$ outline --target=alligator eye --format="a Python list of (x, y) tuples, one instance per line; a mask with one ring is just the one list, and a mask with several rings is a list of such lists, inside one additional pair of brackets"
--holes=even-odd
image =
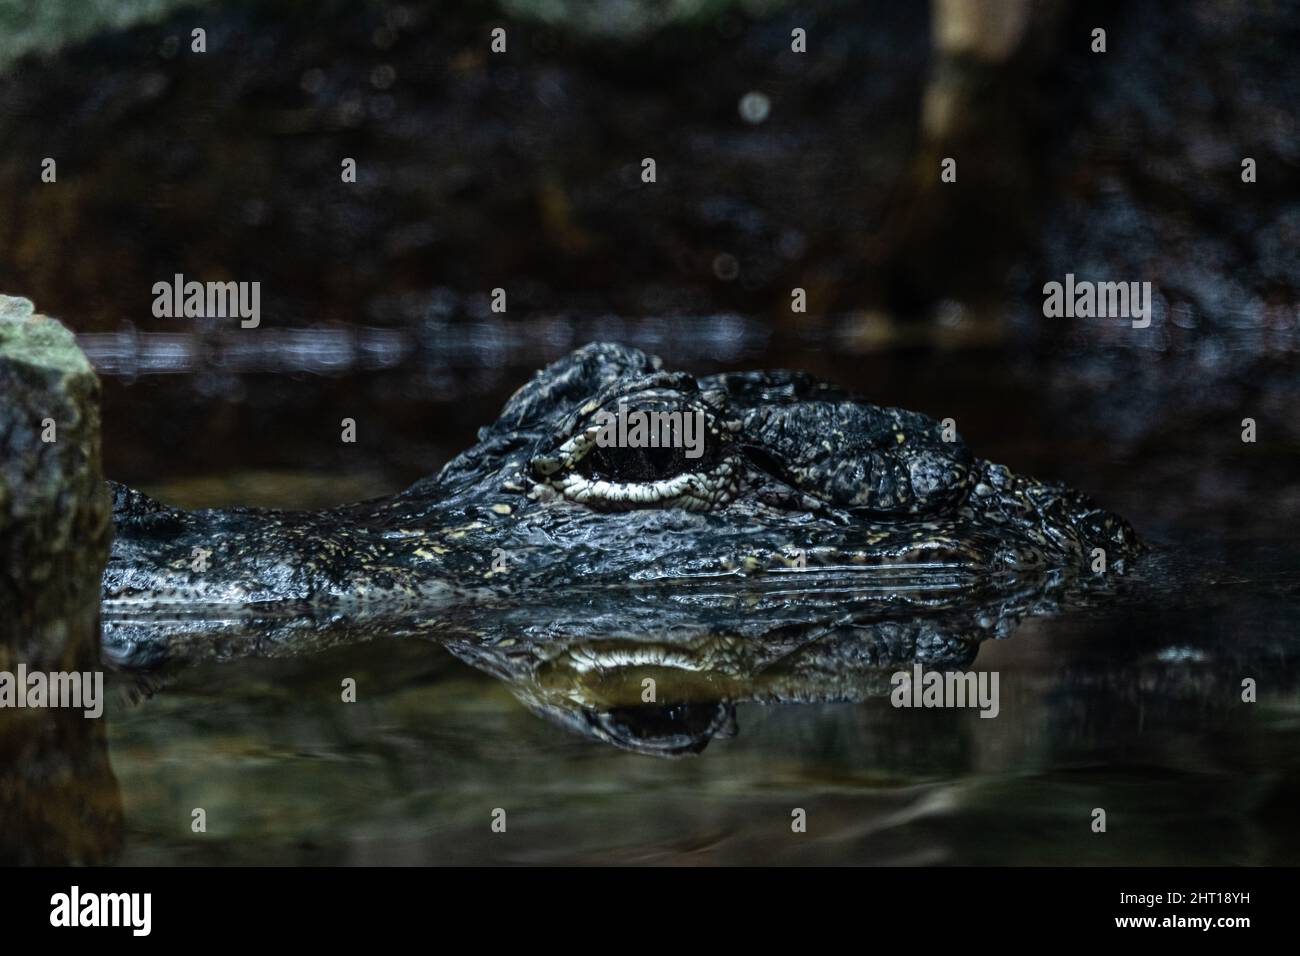
[(531, 459), (532, 477), (571, 501), (597, 509), (621, 510), (676, 507), (700, 512), (724, 506), (738, 491), (742, 473), (737, 454), (728, 439), (737, 426), (719, 422), (704, 405), (681, 404), (676, 398), (669, 401), (653, 401), (633, 407), (619, 401), (616, 416), (610, 408), (586, 420), (586, 424), (557, 448)]
[(683, 448), (646, 448), (596, 447), (581, 461), (582, 471), (591, 477), (619, 482), (655, 482), (672, 478), (691, 469), (693, 462), (687, 458)]

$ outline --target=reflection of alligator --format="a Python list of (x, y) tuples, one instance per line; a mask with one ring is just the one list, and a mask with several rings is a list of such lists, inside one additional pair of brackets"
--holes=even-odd
[(432, 607), (412, 606), (340, 615), (321, 608), (270, 614), (229, 613), (222, 617), (117, 610), (105, 617), (104, 650), (113, 662), (132, 671), (151, 670), (142, 685), (156, 690), (189, 663), (249, 656), (298, 657), (349, 643), (411, 638), (434, 639), (456, 657), (501, 680), (530, 711), (579, 734), (643, 754), (673, 756), (702, 751), (712, 738), (736, 732), (735, 704), (856, 702), (890, 693), (892, 675), (917, 663), (927, 670), (960, 670), (972, 664), (982, 640), (1008, 637), (1024, 614), (1051, 611), (1067, 589), (1076, 603), (1087, 599), (1093, 581), (1074, 587), (1052, 576), (983, 596), (935, 587), (931, 576), (898, 579), (888, 595), (818, 578), (797, 586), (768, 580), (741, 584), (575, 588), (533, 600)]
[[(866, 404), (808, 376), (786, 372), (728, 374), (699, 379), (661, 371), (659, 360), (625, 347), (592, 344), (553, 364), (518, 391), (475, 446), (398, 496), (312, 513), (246, 510), (182, 512), (115, 485), (116, 538), (105, 577), (106, 606), (225, 606), (285, 602), (356, 612), (377, 602), (452, 597), (461, 602), (506, 592), (582, 584), (624, 584), (808, 573), (853, 578), (888, 592), (899, 570), (933, 575), (941, 586), (988, 586), (1004, 578), (1055, 571), (1086, 571), (1100, 548), (1108, 569), (1119, 569), (1141, 547), (1127, 524), (1069, 488), (1028, 479), (973, 456), (958, 439), (925, 415)], [(608, 447), (596, 440), (601, 413), (620, 409), (702, 415), (704, 438), (702, 456), (678, 447)]]
[(483, 640), (480, 632), (467, 639), (452, 639), (442, 642), (455, 656), (502, 679), (519, 699), (534, 712), (577, 733), (639, 753), (666, 757), (701, 752), (712, 738), (735, 734), (737, 702), (771, 704), (850, 702), (888, 695), (893, 674), (917, 664), (928, 670), (961, 670), (972, 664), (982, 639), (1006, 636), (1024, 614), (1051, 604), (1044, 590), (954, 606), (885, 610), (875, 594), (838, 593), (820, 596), (835, 605), (782, 615), (775, 625), (751, 606), (764, 599), (756, 595), (712, 608), (702, 619), (694, 601), (677, 607), (664, 595), (641, 602), (644, 621), (613, 634), (600, 634), (581, 622), (499, 642)]

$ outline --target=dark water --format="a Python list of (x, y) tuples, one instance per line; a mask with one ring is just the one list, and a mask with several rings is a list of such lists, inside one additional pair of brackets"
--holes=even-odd
[[(971, 667), (1000, 673), (1000, 714), (983, 720), (975, 710), (906, 710), (890, 706), (887, 683), (848, 679), (840, 702), (763, 703), (765, 676), (713, 667), (658, 672), (663, 693), (736, 700), (733, 726), (709, 738), (701, 754), (670, 759), (635, 753), (542, 716), (524, 700), (541, 692), (585, 704), (617, 698), (618, 668), (553, 687), (523, 686), (425, 633), (418, 610), (357, 642), (286, 660), (235, 659), (185, 668), (136, 704), (115, 701), (107, 716), (109, 752), (126, 814), (122, 863), (735, 862), (1264, 864), (1298, 862), (1300, 837), (1293, 815), (1300, 761), (1300, 599), (1295, 458), (1254, 452), (1229, 420), (1220, 442), (1180, 442), (1175, 430), (1154, 450), (1113, 442), (1096, 419), (1062, 417), (1030, 366), (985, 352), (846, 358), (830, 347), (753, 358), (818, 370), (879, 400), (955, 416), (976, 451), (1035, 474), (1068, 479), (1127, 516), (1154, 547), (1112, 594), (1011, 621), (1005, 639), (984, 640)], [(317, 448), (281, 447), (315, 431), (298, 412), (277, 411), (278, 431), (248, 439), (253, 456), (210, 443), (203, 479), (148, 483), (146, 488), (181, 504), (317, 504), (394, 490), (467, 436), (483, 416), (433, 400), (407, 408), (349, 461), (307, 473), (293, 463), (337, 456), (337, 437), (322, 426)], [(147, 431), (195, 382), (178, 376), (109, 389), (106, 417)], [(378, 418), (377, 401), (355, 379), (302, 381), (292, 387), (343, 394), (360, 423)], [(167, 451), (150, 460), (133, 449), (109, 453), (108, 468), (166, 474)], [(540, 602), (504, 627), (564, 629), (563, 617)], [(358, 680), (358, 703), (340, 703), (342, 678)], [(208, 833), (189, 832), (194, 807), (207, 810)], [(808, 832), (791, 833), (792, 809), (807, 811)], [(655, 635), (622, 633), (609, 638), (630, 648)], [(1107, 811), (1107, 833), (1090, 830), (1094, 807)], [(234, 466), (261, 454), (266, 467), (250, 475)], [(1245, 678), (1258, 682), (1258, 703), (1240, 699)], [(496, 808), (507, 811), (507, 834), (489, 829)], [(489, 409), (505, 389), (486, 389), (480, 402)], [(584, 622), (582, 604), (569, 602), (564, 614)], [(411, 462), (411, 447), (428, 448), (429, 461)]]

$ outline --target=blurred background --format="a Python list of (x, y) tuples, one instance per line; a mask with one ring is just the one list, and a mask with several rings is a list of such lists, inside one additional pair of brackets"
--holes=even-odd
[[(511, 0), (495, 3), (19, 2), (0, 2), (0, 204), (0, 286), (72, 326), (109, 382), (106, 407), (108, 474), (134, 483), (244, 469), (349, 473), (392, 490), (431, 470), (466, 443), (526, 374), (577, 344), (602, 337), (642, 346), (692, 371), (787, 363), (836, 377), (877, 400), (953, 417), (974, 445), (1052, 437), (1041, 450), (1074, 458), (1071, 443), (1241, 452), (1240, 418), (1254, 416), (1272, 448), (1300, 441), (1294, 403), (1300, 272), (1295, 4), (1210, 2), (1177, 5), (1044, 2), (779, 3), (774, 0)], [(1044, 320), (1041, 285), (1069, 272), (1081, 279), (1153, 282), (1156, 298), (1149, 330), (1109, 320)], [(152, 317), (153, 284), (179, 273), (201, 281), (261, 281), (262, 328)], [(1243, 479), (1211, 469), (1184, 476), (1184, 496)], [(342, 447), (334, 435), (344, 414), (361, 423), (359, 444)], [(1300, 498), (1272, 489), (1271, 519), (1295, 514)], [(489, 53), (490, 30), (507, 28), (507, 54)], [(939, 182), (940, 158), (958, 159), (957, 182)], [(507, 290), (508, 312), (490, 312), (491, 289)], [(58, 183), (40, 182), (43, 158), (56, 158)], [(357, 183), (340, 181), (344, 157), (357, 160)], [(644, 157), (656, 159), (657, 183), (640, 181)], [(1091, 53), (1095, 27), (1107, 30), (1107, 53)], [(1242, 158), (1256, 160), (1257, 182), (1241, 182)], [(792, 312), (792, 289), (807, 291), (807, 313)], [(793, 30), (805, 30), (808, 53), (791, 51)], [(203, 28), (207, 53), (192, 52), (192, 30)]]
[[(902, 2), (743, 0), (501, 0), (497, 2), (0, 0), (0, 292), (25, 296), (73, 329), (104, 379), (104, 473), (181, 505), (320, 506), (397, 491), (464, 448), (529, 373), (581, 343), (605, 338), (639, 346), (690, 372), (784, 365), (823, 374), (874, 401), (952, 418), (976, 453), (1030, 474), (1067, 480), (1127, 517), (1165, 555), (1148, 591), (1114, 611), (1026, 625), (1031, 637), (994, 648), (991, 666), (1024, 670), (1023, 707), (996, 721), (901, 716), (882, 702), (762, 712), (763, 732), (716, 745), (701, 760), (668, 765), (568, 737), (527, 714), (491, 679), (425, 648), (396, 650), (390, 668), (367, 663), (393, 685), (364, 732), (274, 702), (275, 676), (215, 670), (114, 719), (114, 760), (128, 800), (129, 861), (518, 859), (751, 860), (772, 852), (737, 819), (734, 798), (780, 807), (811, 788), (836, 807), (838, 838), (802, 845), (799, 860), (882, 862), (1296, 862), (1297, 830), (1279, 815), (1300, 760), (1296, 655), (1300, 455), (1300, 3), (1193, 0), (1179, 4), (1005, 0)], [(456, 827), (414, 798), (457, 782), (443, 809), (470, 792), (526, 791), (552, 827), (576, 812), (568, 848), (447, 850), (435, 835), (478, 833), (477, 809)], [(201, 281), (261, 281), (261, 324), (153, 317), (153, 284), (177, 273)], [(1043, 285), (1069, 273), (1081, 280), (1152, 282), (1152, 321), (1043, 318)], [(1122, 849), (1071, 843), (1054, 823), (1117, 787), (1139, 796), (1148, 829)], [(233, 830), (199, 848), (161, 824), (197, 788), (227, 788)], [(1276, 676), (1266, 705), (1243, 717), (1231, 694), (1190, 707), (1206, 686), (1232, 687), (1242, 667)], [(295, 794), (321, 792), (321, 759), (346, 763), (354, 790), (331, 778), (321, 824), (294, 822)], [(624, 836), (652, 790), (674, 813)], [(338, 442), (340, 418), (358, 421), (358, 443)], [(957, 159), (957, 182), (940, 182), (942, 158)], [(492, 289), (506, 289), (508, 312), (490, 311)], [(57, 160), (57, 183), (41, 182), (43, 158)], [(489, 51), (495, 27), (507, 30), (506, 53)], [(342, 159), (356, 159), (356, 183), (340, 181)], [(807, 312), (791, 311), (792, 289), (806, 290)], [(1016, 843), (1017, 819), (1039, 835)], [(194, 708), (229, 719), (199, 725)], [(1249, 416), (1259, 440), (1240, 439)]]

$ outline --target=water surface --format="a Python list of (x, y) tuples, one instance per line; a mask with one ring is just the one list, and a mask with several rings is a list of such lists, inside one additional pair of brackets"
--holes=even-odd
[[(446, 609), (410, 609), (385, 625), (329, 640), (307, 655), (262, 659), (233, 644), (221, 660), (182, 668), (108, 709), (108, 747), (126, 813), (122, 863), (484, 863), (488, 862), (1277, 864), (1300, 861), (1300, 832), (1291, 813), (1300, 769), (1300, 673), (1295, 637), (1300, 618), (1294, 460), (1255, 451), (1230, 429), (1216, 447), (1180, 438), (1175, 422), (1161, 443), (1109, 441), (1105, 413), (1060, 419), (1055, 391), (996, 356), (972, 353), (846, 359), (817, 347), (754, 360), (815, 369), (882, 401), (955, 416), (976, 452), (1034, 474), (1066, 478), (1131, 519), (1154, 550), (1105, 595), (1049, 595), (995, 636), (972, 644), (975, 669), (999, 672), (1000, 714), (983, 720), (975, 710), (898, 710), (885, 695), (893, 665), (810, 678), (810, 702), (771, 702), (779, 664), (660, 668), (661, 691), (689, 701), (739, 700), (710, 726), (712, 709), (663, 717), (704, 735), (700, 754), (668, 758), (635, 752), (586, 725), (585, 709), (635, 703), (635, 684), (615, 666), (599, 678), (550, 665), (541, 684), (515, 681), (468, 637), (448, 638)], [(411, 464), (411, 446), (388, 437), (361, 447), (363, 465), (305, 472), (266, 432), (251, 439), (272, 466), (249, 474), (215, 452), (197, 477), (156, 482), (147, 489), (180, 504), (320, 504), (398, 489), (476, 426), (464, 408), (408, 401), (402, 419), (424, 439), (430, 461)], [(677, 644), (684, 659), (703, 645), (657, 629), (633, 599), (550, 596), (480, 623), (491, 643), (527, 644), (531, 632), (591, 634), (610, 622), (601, 651)], [(160, 408), (144, 395), (193, 385), (182, 377), (108, 389), (109, 432), (116, 409)], [(357, 379), (306, 380), (302, 389), (343, 393), (363, 423), (376, 402)], [(781, 639), (761, 636), (770, 611), (737, 611), (730, 646)], [(166, 474), (166, 460), (144, 460), (132, 445), (130, 469)], [(283, 409), (270, 419), (303, 442), (294, 414)], [(538, 706), (539, 699), (567, 702), (568, 725)], [(336, 439), (321, 429), (320, 457), (337, 461)], [(207, 834), (189, 831), (194, 807), (207, 810)], [(358, 702), (339, 701), (344, 677), (358, 681)], [(791, 833), (793, 808), (807, 810), (808, 832)], [(1244, 678), (1258, 682), (1258, 703), (1241, 702)], [(1094, 807), (1107, 810), (1107, 833), (1090, 830)], [(509, 389), (485, 389), (479, 404), (487, 410)], [(490, 830), (494, 809), (506, 810), (507, 833)], [(637, 733), (670, 733), (642, 715)]]

